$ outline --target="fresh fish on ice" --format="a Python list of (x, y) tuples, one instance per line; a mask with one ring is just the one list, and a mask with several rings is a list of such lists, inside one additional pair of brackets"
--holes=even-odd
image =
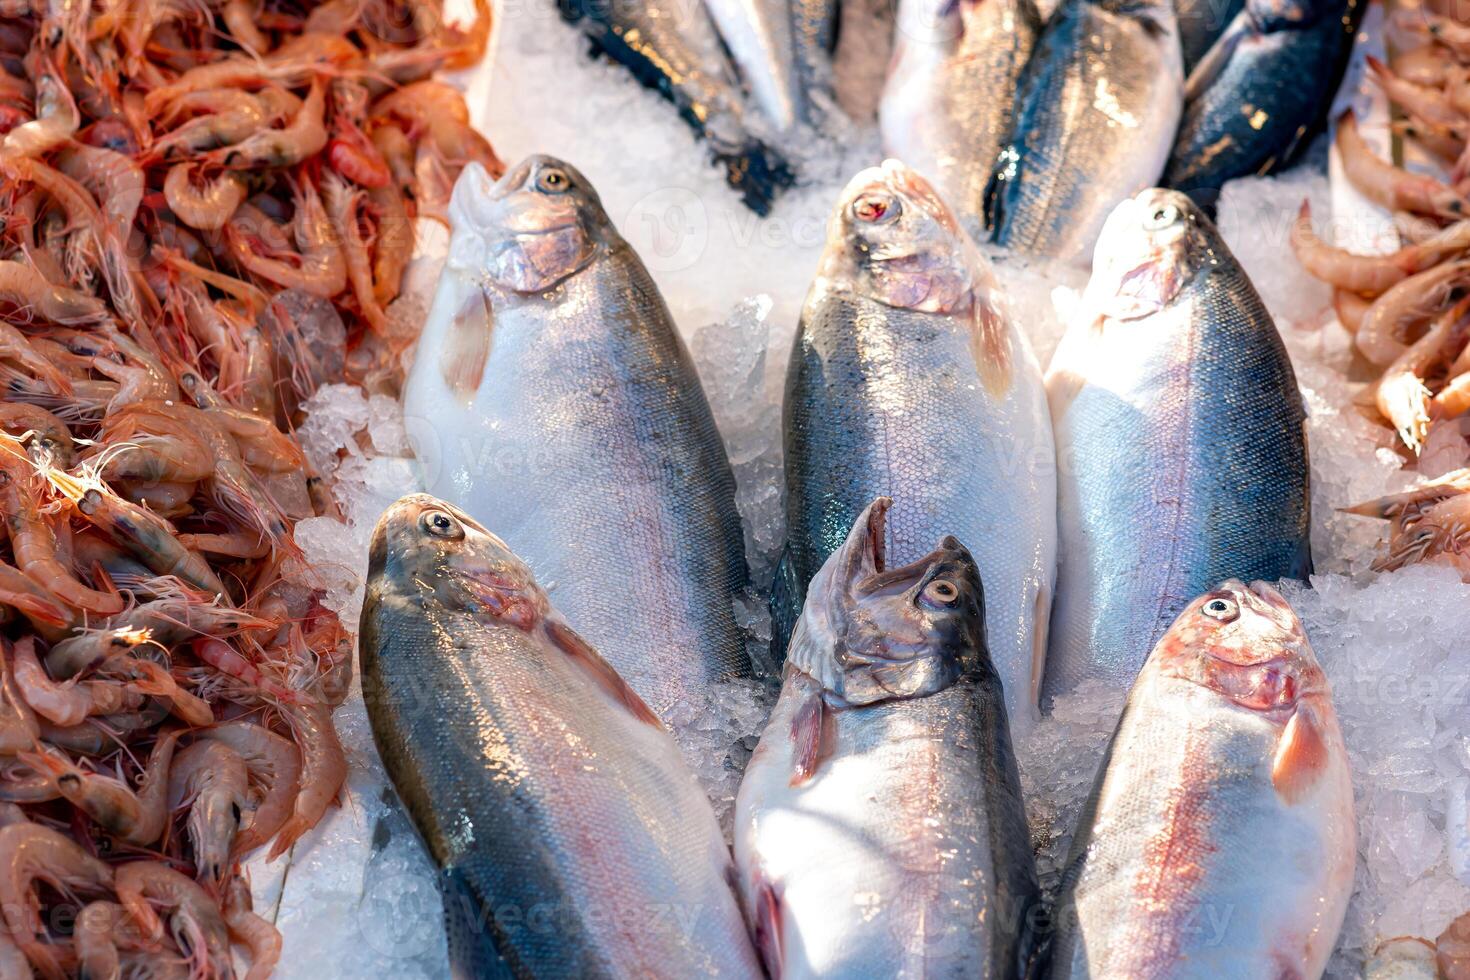
[(713, 812), (670, 737), (642, 701), (557, 612), (528, 569), (505, 544), (467, 514), (424, 493), (403, 498), (386, 510), (373, 535), (359, 642), (369, 717), (383, 762), (440, 871), (451, 962), (458, 976), (561, 978), (637, 976), (756, 978), (762, 975), (731, 886), (733, 867)]
[(1231, 23), (1245, 4), (1245, 0), (1174, 0), (1183, 60), (1183, 66), (1186, 77)]
[(987, 199), (987, 217), (995, 242), (1014, 250), (1085, 264), (1109, 211), (1120, 201), (1156, 183), (1169, 156), (1183, 101), (1182, 63), (1172, 0), (1063, 0), (1040, 37), (1021, 77), (1010, 145), (1002, 153)]
[(1270, 313), (1208, 219), (1188, 197), (1173, 191), (1149, 190), (1118, 206), (1102, 232), (1080, 317), (1068, 327), (1046, 375), (1058, 452), (1058, 577), (1043, 695), (1048, 700), (1089, 678), (1101, 678), (1120, 688), (1128, 685), (1162, 633), (1190, 599), (1226, 577), (1271, 580), (1305, 577), (1310, 568), (1308, 463), (1302, 400), (1289, 359)]
[(1211, 205), (1224, 182), (1238, 177), (1268, 173), (1289, 163), (1321, 128), (1349, 61), (1357, 26), (1367, 0), (1249, 0), (1188, 77), (1185, 107), (1163, 182)]
[(481, 168), (468, 167), (455, 188), (449, 211), (454, 229), (449, 258), (404, 391), (405, 416), (429, 489), (494, 527), (553, 593), (560, 609), (662, 718), (675, 706), (699, 703), (719, 679), (749, 674), (750, 663), (732, 605), (747, 583), (743, 535), (728, 461), (700, 382), (658, 290), (638, 257), (611, 224), (594, 189), (575, 168), (548, 157), (532, 156), (494, 183)]
[(880, 107), (880, 121), (885, 153), (903, 160), (934, 183), (941, 195), (957, 209), (973, 233), (978, 233), (983, 223), (984, 197), (999, 154), (1011, 137), (1017, 84), (1041, 29), (1041, 18), (1032, 0), (901, 0), (895, 51)]
[(990, 656), (1005, 685), (1008, 708), (1017, 724), (1029, 723), (1039, 685), (1054, 575), (1056, 532), (1054, 448), (1041, 372), (1024, 336), (1012, 320), (994, 273), (929, 183), (896, 160), (854, 176), (842, 195), (829, 224), (827, 246), (804, 307), (788, 369), (784, 409), (788, 542), (773, 601), (780, 653), (801, 606), (807, 583), (840, 544), (864, 507), (880, 493), (903, 501), (892, 527), (894, 561), (915, 561), (944, 533), (954, 533), (973, 554), (986, 584)]
[(1133, 687), (1080, 824), (1063, 877), (1049, 975), (1053, 978), (1149, 977), (1190, 978), (1320, 977), (1335, 944), (1353, 886), (1356, 836), (1349, 762), (1327, 682), (1292, 607), (1271, 585), (1231, 580), (1192, 602), (1156, 646)]
[(577, 23), (596, 49), (626, 66), (637, 80), (671, 100), (689, 125), (708, 141), (715, 160), (724, 168), (727, 181), (742, 194), (744, 202), (759, 215), (767, 214), (775, 197), (793, 182), (793, 175), (779, 153), (753, 134), (747, 120), (745, 105), (715, 26), (702, 4), (685, 0), (644, 0), (612, 3), (601, 0), (557, 0), (564, 19)]
[(835, 107), (835, 97), (833, 91), (833, 53), (836, 46), (839, 20), (838, 0), (788, 0), (794, 60), (801, 90), (806, 93), (807, 109)]
[[(1039, 893), (1000, 681), (987, 654), (983, 587), (974, 561), (956, 538), (945, 536), (934, 551), (910, 565), (891, 567), (886, 559), (887, 498), (878, 498), (859, 515), (847, 539), (814, 578), (789, 657), (780, 699), (748, 765), (737, 799), (735, 842), (740, 881), (758, 945), (772, 977), (1016, 977), (1032, 953)], [(895, 517), (911, 506), (900, 500)]]
[(705, 0), (705, 6), (756, 104), (780, 131), (788, 131), (807, 116), (806, 96), (796, 62), (793, 41), (793, 17), (795, 10), (782, 0)]

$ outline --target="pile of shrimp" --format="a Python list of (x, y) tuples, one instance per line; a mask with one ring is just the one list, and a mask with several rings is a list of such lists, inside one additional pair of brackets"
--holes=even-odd
[(292, 541), (296, 520), (341, 514), (292, 435), (302, 404), (321, 383), (350, 380), (374, 391), (393, 391), (418, 323), (394, 312), (419, 221), (443, 218), (454, 176), (472, 159), (499, 175), (501, 162), (470, 125), (462, 97), (433, 73), (473, 65), (486, 49), (490, 12), (482, 0), (470, 25), (449, 24), (435, 1), (333, 0), (312, 7), (284, 0), (0, 0), (0, 542), (0, 977), (230, 977), (238, 954), (254, 980), (269, 975), (280, 954), (281, 936), (253, 910), (241, 861), (253, 852), (276, 858), (318, 822), (343, 787), (347, 765), (330, 716), (351, 684), (352, 642)]
[(1304, 202), (1291, 234), (1291, 246), (1306, 271), (1333, 288), (1333, 304), (1338, 320), (1350, 334), (1370, 383), (1364, 396), (1364, 412), (1391, 429), (1405, 461), (1431, 480), (1413, 491), (1363, 503), (1349, 511), (1390, 521), (1387, 550), (1374, 567), (1390, 570), (1434, 556), (1447, 556), (1470, 573), (1470, 50), (1470, 25), (1430, 11), (1416, 11), (1399, 16), (1390, 35), (1390, 64), (1368, 57), (1369, 74), (1395, 109), (1394, 132), (1439, 164), (1440, 176), (1409, 171), (1379, 157), (1361, 135), (1351, 109), (1338, 120), (1335, 142), (1346, 178), (1364, 196), (1391, 212), (1403, 246), (1389, 254), (1359, 255), (1326, 243), (1315, 231), (1309, 206)]

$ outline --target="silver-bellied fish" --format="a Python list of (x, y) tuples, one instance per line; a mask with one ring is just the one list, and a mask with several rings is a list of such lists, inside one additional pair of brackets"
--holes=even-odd
[(954, 533), (974, 556), (986, 584), (990, 657), (1003, 680), (1013, 721), (1018, 727), (1030, 721), (1040, 679), (1053, 582), (1056, 538), (1054, 448), (1041, 373), (1028, 344), (1011, 316), (993, 272), (930, 184), (901, 163), (891, 161), (856, 175), (840, 198), (829, 225), (827, 246), (805, 304), (788, 368), (784, 409), (788, 550), (778, 574), (775, 602), (779, 653), (801, 606), (807, 583), (846, 536), (854, 520), (876, 495), (890, 495), (904, 502), (892, 525), (894, 559), (903, 562), (919, 558), (942, 533)]
[(1346, 67), (1366, 0), (1249, 0), (1188, 76), (1184, 113), (1162, 182), (1212, 206), (1222, 184), (1234, 178), (1273, 171), (1289, 163), (1322, 127)]
[(557, 605), (662, 718), (676, 706), (698, 705), (718, 679), (749, 673), (749, 658), (731, 605), (747, 581), (743, 537), (730, 467), (698, 377), (654, 283), (636, 254), (612, 226), (588, 180), (566, 163), (536, 155), (492, 183), (481, 168), (466, 167), (450, 202), (454, 238), (404, 395), (405, 415), (431, 490), (493, 526), (555, 594)]
[(808, 115), (807, 97), (795, 57), (793, 38), (793, 9), (783, 0), (704, 0), (705, 6), (755, 103), (772, 123), (783, 132), (791, 129)]
[(1069, 692), (1083, 679), (1102, 678), (1120, 688), (1128, 685), (1163, 631), (1193, 597), (1228, 576), (1267, 580), (1305, 576), (1309, 569), (1310, 493), (1303, 403), (1289, 359), (1270, 314), (1214, 227), (1189, 197), (1155, 188), (1117, 206), (1102, 234), (1080, 316), (1071, 323), (1049, 367), (1047, 381), (1058, 448), (1058, 579), (1043, 695)]
[(560, 978), (639, 976), (754, 978), (761, 975), (733, 890), (731, 860), (712, 810), (666, 731), (640, 699), (558, 613), (523, 562), (472, 517), (428, 495), (417, 493), (391, 505), (374, 530), (360, 636), (365, 697), (376, 744), (391, 778), (439, 869), (451, 961), (457, 976)]
[(771, 975), (789, 979), (814, 977), (1013, 977), (1027, 975), (1038, 911), (1037, 881), (999, 678), (986, 654), (983, 588), (974, 560), (954, 537), (943, 537), (933, 552), (911, 564), (891, 568), (886, 559), (885, 527), (890, 501), (880, 497), (860, 514), (848, 537), (813, 580), (788, 658), (781, 696), (749, 764), (737, 800), (735, 841), (739, 874), (756, 941)]
[(978, 234), (983, 224), (984, 197), (1000, 152), (1011, 137), (1018, 80), (1041, 30), (1041, 19), (1033, 0), (901, 0), (894, 53), (879, 110), (884, 152), (903, 160), (933, 181), (943, 197), (958, 211), (972, 233)]
[(758, 214), (766, 215), (777, 195), (795, 180), (784, 158), (757, 135), (747, 119), (747, 109), (717, 29), (700, 0), (557, 0), (562, 17), (579, 25), (595, 49), (624, 65), (640, 83), (655, 90), (671, 101), (691, 128), (708, 142), (712, 156), (725, 172), (728, 183), (741, 192), (743, 201)]
[(1291, 606), (1271, 585), (1231, 580), (1193, 601), (1162, 638), (1135, 682), (1078, 829), (1057, 902), (1051, 978), (1320, 978), (1336, 940), (1353, 886), (1356, 834), (1348, 759), (1326, 679)]
[(1156, 183), (1170, 154), (1183, 103), (1182, 61), (1172, 0), (1063, 0), (1041, 35), (1021, 77), (1010, 144), (1002, 153), (987, 198), (987, 218), (995, 242), (1013, 250), (1085, 264), (1109, 211), (1120, 201)]

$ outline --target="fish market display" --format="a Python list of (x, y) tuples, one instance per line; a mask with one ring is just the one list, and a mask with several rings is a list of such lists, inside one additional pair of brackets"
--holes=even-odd
[[(775, 196), (794, 179), (782, 157), (751, 131), (742, 94), (733, 81), (720, 36), (704, 4), (659, 0), (631, 3), (599, 3), (588, 0), (564, 0), (558, 5), (563, 17), (578, 24), (595, 49), (624, 64), (641, 83), (656, 90), (671, 101), (695, 132), (707, 141), (715, 161), (725, 169), (728, 182), (740, 192), (745, 203), (759, 214), (767, 214)], [(762, 76), (761, 90), (773, 104), (793, 101), (787, 76), (775, 74), (781, 56), (761, 48), (766, 31), (780, 31), (773, 19), (772, 0), (714, 0), (730, 7), (729, 21), (747, 14), (734, 8), (748, 6), (762, 19), (747, 22), (745, 35), (731, 45), (772, 71)], [(774, 120), (779, 124), (785, 109), (778, 109)]]
[(707, 0), (706, 7), (755, 102), (780, 131), (788, 131), (807, 114), (806, 95), (796, 61), (793, 40), (793, 18), (796, 12), (788, 3), (774, 0)]
[(1300, 623), (1285, 599), (1268, 584), (1229, 581), (1193, 601), (1155, 647), (1133, 687), (1082, 820), (1063, 879), (1049, 977), (1320, 977), (1333, 948), (1352, 889), (1356, 834), (1348, 759), (1327, 682)]
[(1046, 377), (1058, 450), (1058, 578), (1044, 686), (1048, 698), (1095, 677), (1125, 687), (1164, 630), (1191, 597), (1229, 576), (1272, 581), (1309, 572), (1309, 494), (1303, 406), (1294, 374), (1271, 316), (1212, 225), (1193, 202), (1178, 192), (1150, 190), (1118, 206), (1103, 229), (1081, 315), (1069, 326)]
[(554, 591), (561, 610), (660, 716), (705, 695), (716, 680), (750, 672), (743, 636), (735, 624), (733, 602), (745, 585), (746, 567), (731, 471), (703, 391), (655, 284), (603, 211), (598, 195), (580, 173), (558, 160), (536, 155), (495, 183), (479, 168), (467, 167), (451, 202), (455, 238), (405, 392), (405, 417), (432, 421), (444, 437), (417, 450), (428, 472), (428, 487), (493, 526)]
[(1188, 76), (1183, 117), (1162, 182), (1211, 204), (1225, 180), (1270, 171), (1288, 163), (1320, 128), (1347, 64), (1365, 0), (1249, 0)]
[(975, 563), (957, 538), (944, 537), (932, 553), (909, 565), (889, 566), (885, 539), (889, 499), (880, 497), (860, 513), (848, 537), (815, 577), (789, 655), (780, 699), (748, 767), (737, 802), (735, 855), (755, 937), (772, 977), (915, 976), (1013, 977), (1030, 957), (1038, 891), (1000, 681), (987, 655), (985, 599)]
[(1063, 0), (1042, 32), (1020, 78), (1011, 138), (1000, 159), (987, 203), (987, 218), (995, 242), (1017, 252), (1041, 254), (1085, 265), (1105, 220), (1118, 202), (1156, 183), (1167, 161), (1183, 104), (1183, 79), (1179, 41), (1172, 1)]
[(269, 975), (283, 951), (268, 911), (254, 912), (245, 861), (274, 861), (321, 823), (348, 775), (332, 716), (352, 683), (352, 640), (294, 535), (298, 520), (339, 516), (330, 487), (310, 469), (293, 433), (301, 403), (326, 381), (395, 386), (398, 358), (418, 328), (395, 304), (413, 244), (406, 223), (435, 212), (434, 197), (468, 158), (499, 166), (457, 93), (431, 78), (436, 69), (468, 67), (485, 52), (489, 6), (465, 27), (452, 27), (432, 1), (388, 38), (366, 26), (397, 14), (380, 2), (267, 10), (233, 2), (175, 6), (10, 4), (0, 18), (0, 427), (0, 826), (0, 973), (7, 977), (232, 976), (237, 962), (253, 980)]
[(1055, 561), (1055, 471), (1051, 430), (1039, 369), (988, 264), (928, 183), (901, 163), (891, 161), (856, 175), (839, 198), (816, 280), (808, 295), (788, 369), (784, 412), (788, 541), (774, 599), (779, 643), (795, 621), (809, 582), (874, 496), (890, 493), (904, 504), (892, 524), (892, 558), (903, 563), (923, 556), (942, 533), (954, 533), (974, 556), (985, 582), (990, 659), (1004, 682), (1008, 706), (1017, 722), (1031, 717), (1044, 654)]
[(711, 808), (656, 716), (559, 614), (526, 566), (504, 543), (463, 512), (421, 493), (390, 506), (374, 531), (361, 634), (364, 677), (376, 694), (369, 704), (375, 740), (398, 790), (439, 867), (452, 963), (460, 976), (584, 977), (589, 976), (759, 977), (760, 970), (731, 887), (731, 860)]
[(902, 160), (933, 181), (944, 198), (959, 212), (975, 234), (983, 223), (984, 197), (1000, 152), (1011, 138), (1017, 82), (1041, 30), (1041, 18), (1032, 0), (1000, 0), (977, 3), (954, 3), (947, 0), (903, 0), (896, 48), (879, 110), (885, 152)]

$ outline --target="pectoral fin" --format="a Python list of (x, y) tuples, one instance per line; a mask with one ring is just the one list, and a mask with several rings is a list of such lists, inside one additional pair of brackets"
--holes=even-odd
[(472, 402), (482, 380), (491, 349), (493, 330), (493, 313), (489, 298), (483, 289), (475, 289), (454, 316), (449, 327), (440, 361), (441, 374), (449, 391), (466, 405)]
[(599, 653), (570, 627), (556, 619), (548, 619), (545, 624), (546, 635), (581, 668), (593, 682), (626, 708), (638, 719), (657, 728), (663, 728), (662, 722), (633, 689)]
[(1289, 804), (1297, 803), (1311, 791), (1327, 769), (1330, 753), (1323, 721), (1316, 706), (1309, 699), (1301, 701), (1280, 736), (1272, 766), (1272, 782), (1278, 794)]

